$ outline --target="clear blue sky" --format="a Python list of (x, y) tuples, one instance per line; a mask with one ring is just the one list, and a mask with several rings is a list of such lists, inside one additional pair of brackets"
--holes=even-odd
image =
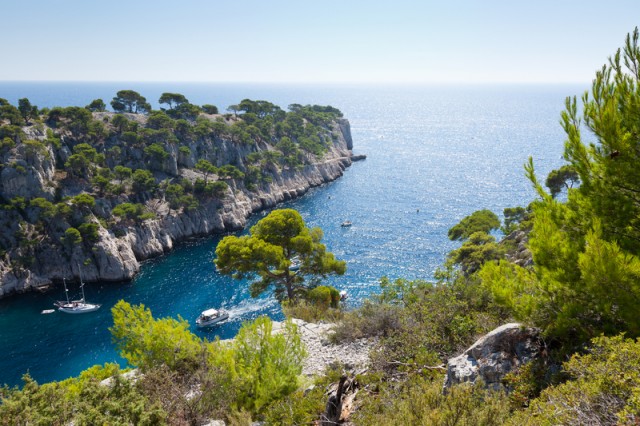
[(634, 0), (532, 0), (387, 0), (383, 1), (369, 0), (224, 0), (127, 0), (2, 0), (0, 7), (0, 80), (136, 81), (373, 82), (481, 83), (486, 82), (588, 82), (602, 65), (623, 43), (625, 35), (640, 23), (640, 0)]

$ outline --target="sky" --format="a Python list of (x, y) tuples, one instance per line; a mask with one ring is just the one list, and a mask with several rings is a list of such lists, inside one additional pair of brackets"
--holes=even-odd
[(0, 0), (0, 81), (129, 81), (309, 83), (583, 83), (592, 81), (594, 74), (623, 43), (625, 38), (640, 22), (640, 0), (413, 0), (240, 0), (126, 0)]

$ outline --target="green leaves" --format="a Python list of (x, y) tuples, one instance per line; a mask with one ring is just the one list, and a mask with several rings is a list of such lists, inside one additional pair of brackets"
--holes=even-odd
[(201, 343), (197, 337), (190, 332), (188, 322), (180, 318), (177, 320), (170, 318), (154, 320), (150, 310), (143, 305), (133, 306), (121, 300), (111, 309), (114, 323), (110, 330), (114, 342), (122, 357), (126, 359), (130, 364), (145, 369), (165, 365), (172, 369), (189, 368), (194, 365), (201, 350)]
[(119, 90), (111, 102), (111, 105), (114, 111), (119, 112), (142, 113), (151, 112), (151, 106), (147, 102), (145, 97), (141, 96), (138, 92), (131, 90)]
[(272, 334), (272, 321), (267, 317), (260, 317), (252, 323), (245, 323), (238, 333), (234, 341), (235, 357), (235, 366), (237, 370), (239, 383), (239, 405), (253, 412), (257, 412), (272, 400), (278, 399), (294, 391), (298, 385), (297, 377), (302, 371), (302, 362), (306, 354), (295, 325), (289, 321), (285, 324), (284, 333)]
[[(618, 53), (597, 73), (590, 92), (583, 95), (582, 118), (575, 97), (566, 99), (566, 108), (561, 117), (561, 123), (567, 135), (564, 156), (569, 163), (550, 173), (546, 182), (552, 194), (546, 193), (536, 178), (532, 159), (525, 166), (525, 171), (541, 199), (533, 203), (533, 225), (529, 243), (534, 262), (533, 271), (526, 271), (503, 263), (499, 265), (487, 264), (480, 273), (484, 285), (490, 289), (498, 302), (510, 308), (519, 318), (531, 321), (544, 329), (547, 334), (572, 345), (580, 345), (593, 336), (625, 332), (634, 337), (640, 335), (640, 321), (636, 318), (640, 305), (640, 219), (640, 153), (638, 149), (640, 129), (640, 76), (637, 71), (640, 61), (637, 28), (632, 37), (628, 36), (623, 51)], [(579, 181), (581, 185), (568, 191), (566, 203), (553, 198), (565, 187), (569, 188)], [(581, 139), (585, 124), (597, 142), (587, 145)]]
[(634, 424), (640, 415), (640, 361), (640, 344), (637, 340), (625, 339), (620, 335), (612, 338), (600, 337), (592, 340), (592, 346), (586, 354), (574, 356), (562, 366), (571, 379), (561, 384), (547, 388), (528, 408), (515, 414), (508, 424), (513, 425), (599, 424)]
[(479, 210), (464, 218), (457, 224), (448, 230), (448, 235), (451, 240), (464, 240), (468, 238), (473, 234), (477, 232), (481, 232), (488, 233), (492, 230), (500, 228), (500, 222), (497, 216), (489, 210), (485, 209), (483, 210)]
[(550, 172), (546, 180), (545, 185), (550, 189), (552, 197), (556, 197), (561, 191), (564, 186), (567, 190), (570, 188), (580, 180), (577, 172), (573, 166), (569, 165), (563, 165), (563, 166)]
[[(257, 296), (272, 286), (277, 299), (281, 301), (285, 299), (293, 300), (304, 294), (317, 280), (331, 274), (343, 275), (347, 268), (345, 262), (336, 260), (332, 253), (328, 253), (325, 246), (321, 244), (322, 232), (319, 228), (308, 229), (299, 213), (292, 209), (275, 210), (251, 228), (251, 235), (239, 237), (231, 236), (226, 237), (217, 245), (215, 263), (220, 273), (232, 276), (237, 279), (246, 278), (258, 278), (250, 284), (252, 296)], [(300, 268), (294, 272), (290, 268), (295, 257), (300, 263)], [(307, 279), (312, 282), (304, 284)]]

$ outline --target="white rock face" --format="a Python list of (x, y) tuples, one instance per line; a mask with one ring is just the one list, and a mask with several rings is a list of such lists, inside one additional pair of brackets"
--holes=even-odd
[(459, 383), (468, 382), (474, 383), (478, 378), (482, 379), (488, 388), (497, 389), (501, 387), (501, 380), (508, 373), (514, 369), (529, 362), (538, 356), (541, 350), (540, 333), (538, 329), (525, 327), (517, 323), (509, 323), (497, 328), (481, 338), (463, 353), (457, 357), (449, 359), (447, 365), (447, 373), (445, 379), (445, 389)]
[[(139, 225), (129, 227), (125, 235), (117, 236), (103, 228), (99, 228), (100, 239), (90, 251), (78, 247), (69, 259), (57, 248), (43, 248), (35, 260), (35, 265), (28, 270), (15, 271), (0, 258), (0, 297), (16, 292), (22, 292), (50, 285), (55, 281), (76, 279), (80, 276), (76, 264), (82, 264), (82, 277), (85, 282), (131, 280), (139, 270), (141, 261), (170, 251), (177, 242), (191, 237), (238, 230), (243, 228), (251, 214), (304, 194), (311, 188), (337, 179), (351, 163), (351, 135), (348, 121), (340, 118), (331, 131), (337, 136), (325, 156), (317, 163), (309, 165), (298, 171), (280, 170), (274, 173), (272, 182), (254, 192), (238, 187), (232, 182), (223, 201), (214, 200), (193, 211), (175, 212), (162, 207), (163, 212), (158, 219), (146, 221)], [(52, 178), (55, 171), (53, 161), (43, 159), (37, 161), (36, 173), (22, 176), (15, 169), (5, 168), (2, 172), (0, 192), (14, 196), (20, 195), (29, 198), (40, 195), (52, 189), (46, 187), (46, 181)], [(247, 148), (230, 142), (223, 144), (222, 154), (226, 163), (231, 163), (245, 156)], [(150, 200), (158, 206), (164, 205), (162, 200)], [(177, 175), (181, 171), (172, 169)]]

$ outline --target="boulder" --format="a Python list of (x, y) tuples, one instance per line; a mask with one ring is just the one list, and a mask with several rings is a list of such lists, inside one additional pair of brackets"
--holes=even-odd
[(446, 377), (444, 386), (445, 390), (456, 384), (466, 382), (473, 383), (480, 378), (489, 389), (502, 389), (501, 381), (507, 373), (533, 360), (541, 353), (543, 346), (539, 329), (524, 326), (517, 323), (509, 323), (497, 328), (478, 340), (462, 354), (448, 360)]

